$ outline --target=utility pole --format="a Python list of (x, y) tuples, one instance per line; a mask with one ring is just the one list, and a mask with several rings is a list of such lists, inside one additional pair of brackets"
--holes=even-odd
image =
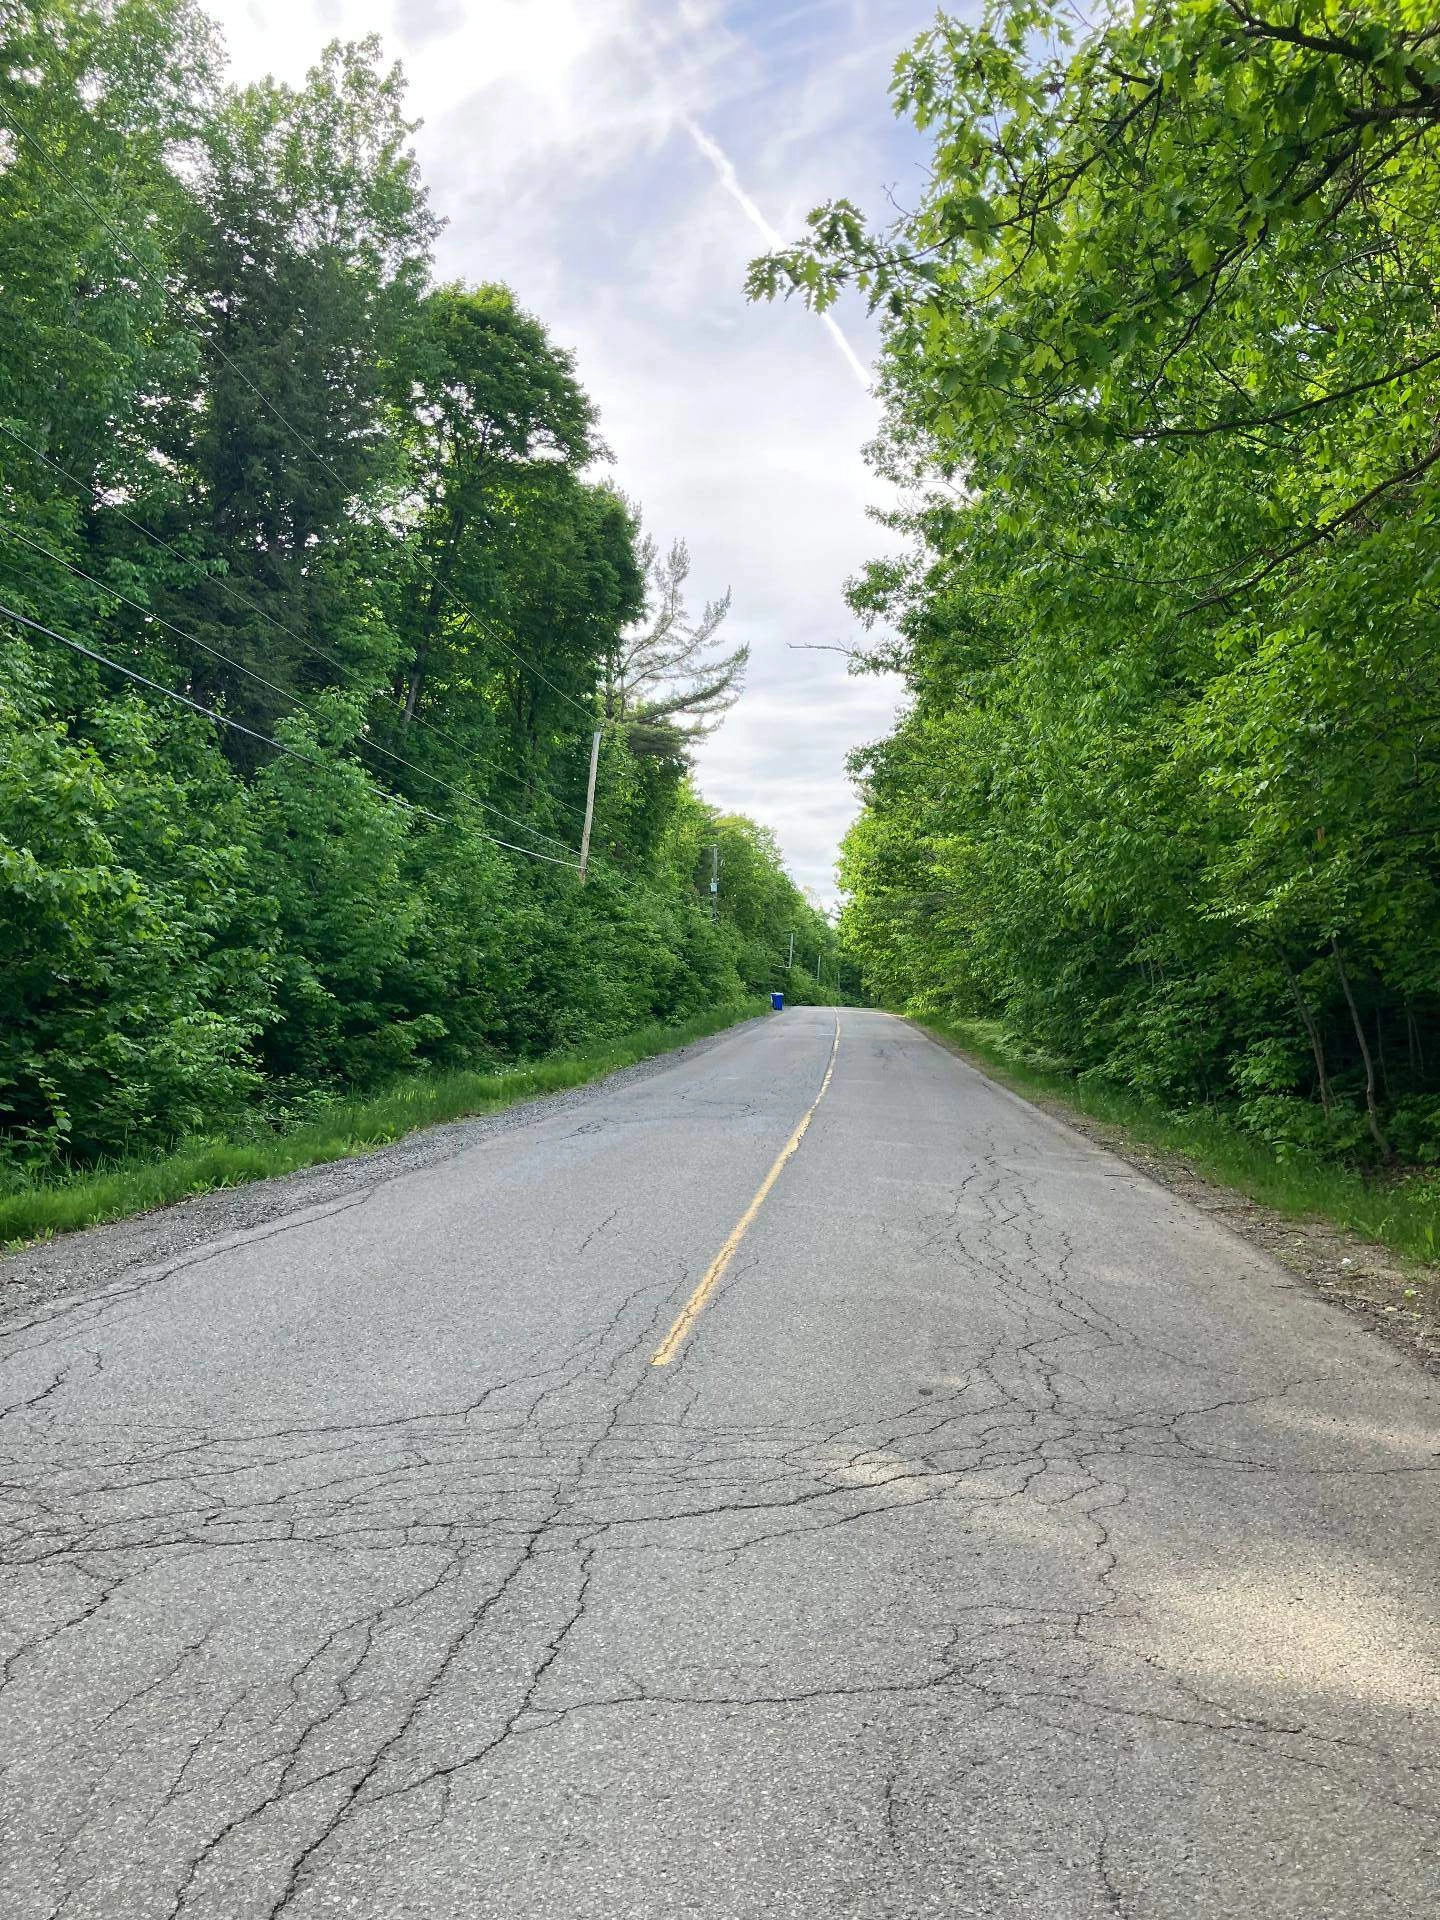
[(719, 889), (718, 870), (718, 843), (712, 843), (712, 870), (710, 882), (711, 908), (711, 915), (712, 923), (718, 920), (718, 893)]
[(589, 767), (587, 793), (579, 865), (579, 878), (581, 886), (585, 884), (593, 818), (599, 753), (603, 730), (598, 728), (593, 733)]
[(792, 929), (789, 934), (789, 948), (787, 962), (787, 971), (792, 970), (794, 961), (794, 951), (795, 933)]

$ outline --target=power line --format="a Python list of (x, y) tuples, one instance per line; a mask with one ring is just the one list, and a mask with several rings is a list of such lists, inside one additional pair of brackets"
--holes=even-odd
[[(87, 482), (19, 434), (9, 423), (0, 418), (0, 432), (99, 505), (186, 566), (195, 565), (194, 556), (189, 555), (116, 504), (104, 498), (104, 490)], [(207, 576), (233, 599), (297, 645), (304, 652), (328, 664), (343, 676), (350, 672), (348, 665), (279, 620), (257, 601), (240, 591), (225, 574)], [(408, 723), (435, 736), (491, 773), (501, 771), (494, 762), (482, 759), (445, 730), (415, 715)], [(548, 797), (554, 805), (578, 819), (583, 818), (583, 812), (552, 794)]]
[[(306, 711), (298, 696), (267, 677), (248, 668), (194, 635), (164, 618), (15, 529), (0, 523), (0, 530), (140, 614), (146, 621), (159, 625), (245, 677), (275, 693), (291, 705)], [(567, 853), (573, 852), (565, 843), (459, 786), (401, 756), (373, 740), (362, 738), (355, 745), (379, 754), (512, 825)]]
[[(49, 638), (85, 657), (117, 672), (129, 679), (229, 728), (316, 768), (327, 769), (327, 762), (289, 746), (203, 704), (83, 644), (0, 602), (0, 615)], [(412, 803), (405, 797), (374, 788), (379, 797), (413, 810), (440, 824), (446, 824), (442, 817)]]
[[(293, 748), (181, 693), (49, 627), (0, 602), (0, 615), (36, 632), (105, 667), (197, 713), (297, 760), (323, 771), (330, 771), (333, 764)], [(578, 871), (578, 862), (546, 855), (472, 828), (479, 838), (522, 856)], [(441, 826), (455, 823), (367, 780), (367, 788), (380, 799), (418, 814)]]
[[(2, 122), (36, 151), (46, 169), (81, 201), (128, 256), (143, 278), (168, 298), (172, 291), (151, 269), (85, 191), (73, 182), (34, 133), (12, 119)], [(488, 627), (481, 617), (436, 574), (422, 554), (416, 553), (421, 567), (439, 590), (454, 603), (481, 636), (489, 638), (525, 670), (583, 715), (589, 728), (594, 726), (594, 712), (565, 692)], [(277, 421), (344, 489), (347, 483), (334, 467), (286, 417), (257, 383), (212, 340), (208, 343), (218, 358), (257, 396)]]
[[(0, 520), (0, 532), (30, 548), (140, 614), (147, 621), (160, 626), (278, 696), (305, 711), (298, 695), (247, 667), (178, 626), (9, 525)], [(361, 739), (355, 744), (381, 755), (514, 826), (568, 853), (572, 852), (565, 843), (461, 787), (421, 767), (373, 740)]]

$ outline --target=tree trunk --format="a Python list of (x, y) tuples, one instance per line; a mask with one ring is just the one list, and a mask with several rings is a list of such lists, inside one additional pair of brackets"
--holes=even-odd
[(1332, 1100), (1322, 1041), (1316, 1022), (1302, 994), (1296, 977), (1286, 957), (1281, 953), (1280, 958), (1310, 1043), (1317, 1074), (1318, 1088), (1323, 1111), (1328, 1121), (1332, 1112)]
[(1332, 938), (1332, 950), (1340, 980), (1359, 1045), (1365, 1072), (1365, 1093), (1368, 1124), (1376, 1145), (1387, 1160), (1393, 1159), (1393, 1153), (1380, 1124), (1376, 1094), (1376, 1082), (1374, 1064), (1369, 1046), (1356, 1004), (1337, 938)]
[(413, 718), (428, 659), (428, 649), (417, 649), (416, 656), (409, 673), (402, 717), (402, 725), (407, 729)]
[(432, 649), (431, 639), (437, 628), (457, 553), (459, 539), (465, 524), (463, 517), (457, 516), (448, 542), (437, 563), (429, 568), (429, 591), (419, 612), (421, 636), (416, 645), (415, 658), (409, 673), (402, 717), (402, 727), (408, 729), (414, 715)]

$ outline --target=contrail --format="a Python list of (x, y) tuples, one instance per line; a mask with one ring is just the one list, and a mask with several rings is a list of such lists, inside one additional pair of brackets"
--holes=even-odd
[[(681, 113), (681, 122), (697, 148), (711, 163), (721, 184), (772, 248), (783, 246), (782, 238), (744, 188), (728, 155), (688, 114)], [(832, 315), (822, 313), (821, 319), (848, 364), (867, 393), (871, 387), (870, 376)]]

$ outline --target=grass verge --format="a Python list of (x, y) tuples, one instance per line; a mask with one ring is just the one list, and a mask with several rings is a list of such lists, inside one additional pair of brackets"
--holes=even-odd
[(339, 1100), (303, 1125), (254, 1138), (197, 1142), (156, 1157), (120, 1161), (80, 1174), (41, 1178), (0, 1196), (0, 1249), (140, 1213), (204, 1192), (234, 1186), (337, 1160), (392, 1142), (417, 1129), (470, 1116), (498, 1111), (535, 1097), (579, 1086), (616, 1070), (714, 1034), (762, 1012), (768, 1003), (759, 1000), (717, 1011), (681, 1025), (648, 1024), (623, 1037), (486, 1073), (467, 1071), (409, 1075), (375, 1096)]
[(914, 1022), (949, 1044), (1003, 1084), (1022, 1095), (1039, 1096), (1115, 1128), (1145, 1146), (1182, 1156), (1200, 1174), (1292, 1219), (1319, 1218), (1434, 1267), (1440, 1260), (1440, 1181), (1434, 1173), (1418, 1173), (1388, 1181), (1369, 1180), (1356, 1171), (1297, 1152), (1280, 1159), (1269, 1145), (1202, 1108), (1173, 1114), (1125, 1090), (1053, 1068), (1007, 1044), (999, 1024), (981, 1020), (942, 1020), (928, 1015)]

